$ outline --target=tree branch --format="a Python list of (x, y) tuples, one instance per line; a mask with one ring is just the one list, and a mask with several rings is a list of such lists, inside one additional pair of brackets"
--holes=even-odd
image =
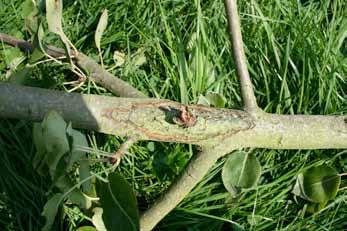
[(255, 112), (260, 110), (257, 105), (256, 99), (254, 94), (253, 87), (249, 74), (247, 66), (247, 62), (243, 46), (242, 36), (241, 32), (240, 21), (238, 13), (236, 0), (224, 0), (225, 5), (226, 13), (228, 21), (229, 34), (230, 34), (233, 51), (234, 59), (240, 84), (240, 88), (244, 106), (244, 109), (249, 112)]
[[(116, 95), (121, 97), (136, 98), (143, 98), (148, 97), (136, 89), (126, 82), (116, 77), (105, 70), (97, 63), (94, 60), (80, 52), (77, 55), (72, 52), (71, 56), (75, 61), (79, 67), (87, 71), (89, 78), (104, 87), (109, 90)], [(18, 39), (14, 37), (10, 36), (6, 34), (0, 33), (0, 40), (10, 45), (18, 47), (26, 51), (32, 52), (34, 49), (32, 44), (24, 40)], [(66, 54), (64, 50), (50, 45), (45, 47), (45, 52), (49, 55), (55, 58), (64, 57)]]
[(234, 149), (243, 147), (285, 149), (308, 149), (347, 148), (347, 116), (299, 115), (286, 115), (264, 114), (254, 117), (246, 112), (237, 110), (212, 108), (199, 105), (187, 105), (189, 111), (197, 118), (197, 122), (192, 126), (188, 128), (175, 123), (173, 119), (180, 115), (182, 104), (168, 100), (152, 99), (122, 98), (61, 92), (38, 88), (18, 86), (10, 84), (0, 83), (0, 118), (15, 118), (40, 121), (49, 110), (59, 111), (65, 119), (72, 122), (73, 126), (121, 136), (130, 137), (134, 136), (140, 140), (148, 140), (194, 144), (204, 146), (220, 145), (226, 153)]
[(200, 182), (207, 173), (213, 164), (222, 156), (227, 153), (219, 153), (219, 155), (216, 155), (216, 150), (213, 148), (202, 148), (202, 150), (197, 153), (189, 163), (188, 165), (176, 181), (172, 184), (164, 195), (154, 203), (150, 209), (143, 213), (140, 219), (140, 223), (141, 231), (149, 231), (153, 229), (169, 212), (175, 208), (194, 187), (198, 183)]

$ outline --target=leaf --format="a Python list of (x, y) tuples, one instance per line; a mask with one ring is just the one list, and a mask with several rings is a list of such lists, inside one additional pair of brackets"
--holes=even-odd
[(150, 141), (150, 142), (147, 143), (147, 148), (150, 152), (154, 152), (155, 150), (155, 143)]
[(305, 203), (307, 204), (306, 212), (307, 211), (309, 213), (314, 213), (318, 212), (324, 208), (326, 206), (327, 202), (318, 203), (310, 202)]
[(108, 178), (109, 183), (104, 183), (100, 181), (97, 181), (96, 189), (98, 197), (100, 197), (100, 203), (103, 210), (102, 216), (105, 226), (109, 230), (123, 230), (121, 231), (139, 230), (139, 216), (138, 212), (136, 199), (135, 194), (128, 182), (118, 173), (111, 173)]
[(292, 193), (306, 200), (317, 203), (324, 203), (331, 199), (335, 198), (340, 185), (341, 179), (336, 170), (332, 168), (325, 164), (321, 164), (323, 165), (311, 167), (304, 172), (298, 175), (297, 178), (296, 183), (293, 189)]
[(141, 48), (139, 48), (135, 53), (132, 58), (132, 65), (136, 66), (134, 67), (139, 67), (146, 63), (145, 49)]
[(92, 201), (84, 194), (78, 189), (74, 189), (73, 191), (68, 194), (68, 200), (72, 203), (78, 206), (83, 209), (89, 209), (91, 207), (92, 203)]
[(209, 101), (212, 106), (221, 108), (225, 107), (226, 101), (226, 99), (221, 94), (213, 92), (208, 92), (206, 95), (206, 99)]
[(102, 208), (97, 207), (93, 209), (93, 212), (94, 214), (92, 218), (92, 222), (94, 226), (95, 226), (98, 231), (107, 231), (107, 230), (104, 223), (102, 218), (103, 210)]
[(28, 85), (26, 84), (30, 83), (30, 74), (31, 68), (26, 66), (25, 66), (19, 70), (12, 72), (9, 78), (9, 82), (14, 83), (12, 84), (24, 85)]
[(113, 55), (113, 59), (115, 63), (116, 68), (117, 67), (121, 66), (125, 63), (126, 55), (124, 53), (117, 51), (115, 51)]
[(208, 106), (210, 106), (210, 103), (208, 99), (204, 96), (203, 95), (199, 95), (198, 99), (197, 104)]
[(37, 31), (38, 25), (38, 21), (37, 17), (38, 13), (38, 10), (33, 0), (26, 0), (22, 3), (21, 8), (21, 15), (24, 20), (25, 26), (28, 31), (33, 34), (34, 33)]
[(19, 48), (17, 47), (11, 47), (3, 50), (2, 49), (2, 54), (4, 58), (4, 60), (8, 68), (12, 70), (15, 70), (16, 68), (25, 58), (23, 54)]
[(54, 178), (56, 169), (61, 158), (70, 150), (68, 140), (66, 134), (66, 124), (64, 120), (57, 111), (49, 111), (46, 115), (42, 123), (43, 135), (45, 141), (46, 151), (47, 153), (45, 157), (45, 161), (49, 168), (51, 177)]
[[(41, 60), (45, 57), (45, 55), (40, 49), (36, 48), (35, 48), (33, 52), (30, 54), (29, 63), (32, 64)], [(44, 35), (41, 34), (42, 32), (42, 25), (39, 30), (40, 31), (40, 37)], [(41, 40), (43, 39), (38, 37), (39, 32), (37, 35), (37, 39), (41, 39)], [(41, 44), (41, 41), (40, 42)]]
[(67, 167), (67, 169), (70, 169), (74, 163), (78, 162), (79, 161), (83, 158), (85, 158), (85, 154), (86, 154), (84, 151), (78, 150), (82, 147), (89, 147), (87, 140), (84, 134), (74, 129), (72, 129), (72, 127), (71, 123), (69, 123), (66, 129), (66, 135), (68, 136), (69, 140), (70, 149), (71, 151), (69, 161)]
[(76, 50), (69, 39), (68, 39), (63, 30), (62, 25), (62, 12), (63, 4), (62, 0), (46, 0), (46, 15), (48, 26), (49, 31), (58, 35), (62, 41), (64, 43), (67, 56), (71, 63), (73, 69), (74, 66), (69, 55), (70, 54), (71, 54), (70, 50), (70, 46), (74, 48), (75, 52)]
[(62, 27), (62, 0), (46, 0), (46, 15), (48, 26), (49, 31), (55, 33), (59, 35), (63, 33), (64, 33)]
[(100, 231), (95, 228), (96, 227), (89, 226), (82, 226), (84, 227), (80, 227), (75, 231)]
[(36, 170), (39, 167), (44, 157), (46, 150), (43, 136), (42, 127), (40, 123), (34, 123), (33, 126), (33, 141), (36, 149), (36, 153), (33, 160), (33, 166)]
[(105, 8), (99, 20), (95, 34), (94, 38), (96, 46), (99, 51), (100, 54), (101, 50), (100, 44), (102, 35), (105, 30), (107, 26), (108, 20), (108, 12)]
[(80, 181), (84, 183), (82, 183), (82, 188), (85, 193), (90, 196), (95, 196), (95, 194), (93, 186), (91, 180), (86, 180), (84, 179), (90, 178), (91, 175), (89, 165), (89, 161), (87, 160), (81, 160), (80, 162), (79, 173)]
[(255, 156), (250, 153), (242, 152), (244, 151), (240, 151), (231, 154), (224, 165), (222, 171), (222, 177), (223, 183), (225, 187), (230, 193), (235, 194), (235, 188), (248, 188), (254, 186), (257, 182), (261, 174), (261, 168), (260, 164), (258, 160)]
[(44, 227), (40, 230), (45, 231), (51, 231), (51, 228), (53, 224), (60, 205), (62, 194), (63, 193), (59, 193), (55, 194), (48, 200), (44, 206), (42, 214), (45, 218), (46, 219)]
[(199, 95), (199, 96), (197, 104), (206, 105), (204, 106), (209, 106), (211, 105), (215, 107), (219, 107), (221, 108), (225, 107), (226, 101), (226, 100), (221, 94), (213, 92), (209, 92), (205, 95), (207, 96)]

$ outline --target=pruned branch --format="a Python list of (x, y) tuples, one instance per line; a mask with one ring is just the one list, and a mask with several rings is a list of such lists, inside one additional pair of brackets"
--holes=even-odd
[(175, 208), (194, 187), (194, 186), (200, 182), (207, 173), (211, 167), (219, 158), (221, 156), (227, 154), (222, 152), (217, 153), (215, 152), (219, 152), (213, 148), (209, 147), (203, 147), (193, 158), (185, 169), (181, 174), (177, 180), (172, 184), (164, 195), (159, 199), (144, 213), (142, 215), (140, 219), (140, 223), (141, 231), (149, 231), (153, 229), (169, 212)]
[(202, 146), (208, 146), (221, 145), (226, 152), (242, 147), (284, 149), (312, 149), (347, 148), (347, 116), (299, 115), (287, 115), (263, 114), (255, 118), (246, 112), (229, 109), (220, 109), (197, 105), (187, 105), (188, 109), (197, 118), (197, 122), (192, 127), (186, 127), (175, 123), (173, 119), (181, 114), (182, 104), (173, 101), (156, 99), (121, 98), (61, 92), (38, 88), (18, 86), (10, 84), (0, 83), (0, 118), (14, 118), (40, 121), (49, 110), (55, 110), (60, 112), (66, 120), (71, 121), (73, 126), (98, 131), (104, 133), (128, 137), (136, 136), (139, 140), (148, 140), (194, 144)]
[[(73, 58), (79, 67), (87, 71), (89, 78), (104, 87), (109, 90), (116, 95), (121, 97), (136, 98), (143, 98), (147, 97), (146, 95), (136, 89), (126, 82), (118, 78), (105, 70), (97, 63), (94, 60), (80, 52), (76, 55), (72, 50), (71, 58)], [(6, 34), (0, 33), (0, 41), (4, 41), (3, 42), (13, 46), (16, 46), (26, 51), (32, 52), (34, 48), (32, 44), (24, 40), (18, 39), (14, 37), (10, 36)], [(45, 52), (49, 55), (55, 58), (63, 57), (66, 55), (64, 49), (54, 47), (49, 45), (45, 47)]]
[(245, 111), (254, 112), (259, 111), (254, 93), (252, 83), (249, 74), (247, 66), (247, 61), (244, 50), (239, 17), (238, 13), (236, 0), (225, 0), (225, 6), (228, 23), (229, 33), (231, 38), (231, 42), (233, 50), (234, 59), (237, 71), (237, 75), (239, 79), (241, 93)]

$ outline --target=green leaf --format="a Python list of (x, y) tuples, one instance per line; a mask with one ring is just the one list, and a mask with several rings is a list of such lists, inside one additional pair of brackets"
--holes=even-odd
[(100, 44), (102, 35), (105, 30), (107, 26), (108, 20), (108, 12), (105, 8), (99, 20), (95, 34), (95, 36), (94, 37), (96, 46), (100, 54), (101, 50)]
[(36, 149), (36, 153), (33, 160), (33, 166), (36, 170), (39, 167), (42, 162), (43, 159), (46, 152), (46, 150), (43, 135), (42, 127), (40, 123), (34, 123), (33, 126), (33, 141)]
[(326, 206), (327, 202), (318, 203), (310, 202), (305, 203), (307, 204), (306, 212), (307, 211), (309, 213), (314, 213), (318, 212), (324, 208)]
[(100, 181), (97, 181), (96, 189), (98, 197), (100, 197), (100, 203), (103, 210), (102, 216), (105, 226), (109, 230), (123, 230), (121, 231), (139, 230), (139, 216), (138, 212), (136, 199), (135, 194), (128, 182), (118, 173), (111, 173), (108, 178), (109, 183), (104, 183)]
[(147, 148), (150, 152), (154, 152), (155, 150), (155, 143), (150, 141), (150, 142), (147, 143)]
[(47, 154), (45, 156), (45, 161), (49, 168), (51, 177), (54, 178), (56, 169), (61, 158), (70, 150), (68, 140), (66, 134), (66, 124), (64, 120), (57, 111), (51, 111), (46, 114), (44, 121), (42, 123), (43, 136), (45, 141), (46, 150)]
[(81, 147), (89, 147), (87, 140), (84, 134), (76, 130), (72, 129), (71, 123), (69, 123), (66, 129), (66, 135), (67, 135), (69, 139), (69, 143), (71, 151), (70, 157), (69, 160), (67, 167), (67, 169), (70, 169), (74, 163), (75, 163), (86, 157), (86, 153), (85, 152), (80, 150)]
[(16, 68), (25, 58), (23, 54), (19, 48), (17, 47), (11, 47), (3, 50), (2, 51), (2, 55), (4, 58), (4, 60), (8, 68), (12, 70), (15, 70)]
[(56, 194), (55, 194), (48, 200), (44, 206), (42, 214), (45, 218), (46, 219), (44, 227), (40, 230), (43, 231), (51, 231), (51, 228), (53, 224), (60, 205), (62, 195), (63, 195), (62, 193), (58, 193)]
[(35, 1), (31, 0), (26, 0), (22, 3), (21, 8), (21, 16), (24, 20), (25, 26), (28, 31), (32, 34), (36, 32), (38, 27), (38, 21), (37, 17), (38, 13), (38, 10), (35, 4)]
[(319, 203), (324, 203), (331, 199), (335, 198), (340, 185), (341, 179), (336, 170), (332, 168), (325, 164), (321, 164), (323, 165), (311, 167), (304, 172), (298, 175), (295, 186), (294, 187), (292, 193), (302, 198), (312, 202)]
[(215, 107), (219, 107), (221, 108), (225, 107), (226, 101), (226, 100), (221, 94), (213, 92), (209, 92), (205, 95), (207, 96), (199, 95), (199, 97), (197, 103), (202, 105), (209, 106), (211, 105)]
[(66, 192), (70, 190), (74, 185), (74, 183), (71, 178), (67, 175), (62, 175), (64, 176), (61, 176), (54, 181), (53, 185), (59, 189), (60, 191), (65, 193)]
[(12, 72), (9, 78), (9, 82), (14, 83), (12, 84), (24, 85), (28, 85), (26, 84), (30, 83), (30, 74), (31, 68), (26, 66), (24, 66), (24, 67), (18, 70), (18, 68), (16, 71)]
[(89, 197), (88, 197), (78, 189), (74, 189), (73, 191), (68, 194), (68, 200), (72, 203), (78, 206), (83, 209), (89, 209), (91, 207), (92, 203), (92, 202)]
[(79, 177), (81, 182), (83, 182), (82, 185), (83, 192), (90, 196), (95, 196), (95, 194), (92, 182), (90, 181), (92, 180), (86, 180), (84, 179), (90, 178), (91, 175), (89, 165), (89, 161), (87, 160), (81, 160), (80, 162), (79, 173)]
[(197, 104), (208, 106), (210, 106), (210, 103), (208, 99), (204, 96), (203, 95), (199, 95), (198, 99)]
[(213, 92), (208, 92), (206, 95), (206, 99), (209, 101), (212, 106), (221, 108), (225, 107), (226, 101), (226, 99), (221, 94)]
[(260, 164), (258, 160), (255, 156), (250, 153), (247, 153), (243, 151), (239, 151), (231, 154), (224, 165), (222, 171), (222, 177), (223, 183), (225, 187), (229, 192), (233, 194), (235, 193), (235, 189), (240, 188), (248, 188), (254, 186), (257, 182), (261, 174), (261, 168)]
[[(29, 63), (32, 64), (41, 60), (45, 57), (45, 55), (39, 48), (35, 48), (33, 52), (30, 54)], [(39, 30), (40, 32), (40, 36), (41, 38), (39, 38), (39, 32), (37, 35), (37, 39), (41, 39), (42, 40), (42, 25)], [(41, 41), (40, 42), (41, 44)]]
[(82, 226), (84, 227), (80, 227), (75, 231), (100, 231), (95, 228), (96, 227), (89, 226)]

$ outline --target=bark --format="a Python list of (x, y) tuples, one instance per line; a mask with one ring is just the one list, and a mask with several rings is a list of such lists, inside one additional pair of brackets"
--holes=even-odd
[(126, 137), (135, 137), (139, 140), (149, 140), (169, 142), (187, 143), (205, 146), (218, 145), (223, 147), (223, 153), (229, 152), (235, 148), (247, 147), (281, 149), (308, 149), (347, 148), (347, 116), (299, 115), (279, 115), (263, 113), (251, 114), (238, 110), (212, 108), (199, 105), (189, 105), (188, 110), (198, 119), (192, 127), (186, 127), (176, 123), (175, 118), (179, 117), (183, 106), (179, 103), (167, 100), (131, 98), (120, 98), (72, 93), (66, 93), (36, 88), (11, 85), (12, 84), (0, 83), (0, 118), (14, 118), (40, 121), (48, 110), (58, 110), (66, 120), (71, 121), (73, 126)]

